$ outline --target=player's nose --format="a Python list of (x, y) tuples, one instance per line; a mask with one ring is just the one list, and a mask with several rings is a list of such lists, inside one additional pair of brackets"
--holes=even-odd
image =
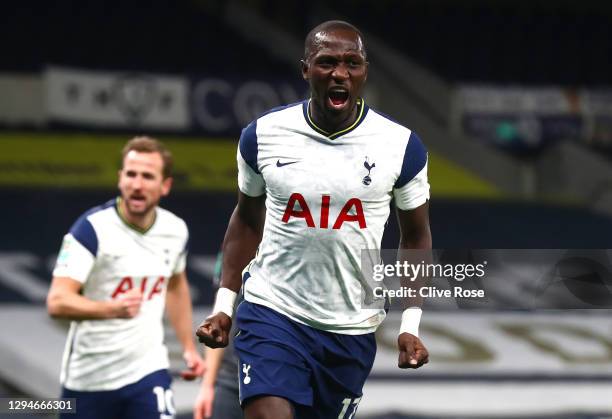
[(344, 63), (338, 63), (340, 64), (336, 65), (332, 73), (332, 77), (337, 80), (345, 80), (349, 78), (349, 74), (348, 69)]
[(133, 178), (132, 187), (135, 189), (141, 189), (143, 184), (142, 178), (139, 176), (137, 176)]

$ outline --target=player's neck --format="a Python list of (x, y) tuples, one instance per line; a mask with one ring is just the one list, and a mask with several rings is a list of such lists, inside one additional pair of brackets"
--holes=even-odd
[(156, 217), (156, 213), (155, 206), (148, 211), (143, 214), (135, 214), (130, 212), (125, 201), (120, 196), (118, 199), (117, 207), (120, 218), (129, 226), (143, 233), (149, 230), (155, 221)]
[(327, 132), (331, 133), (335, 133), (349, 127), (354, 124), (358, 116), (358, 107), (357, 102), (350, 112), (346, 114), (342, 113), (338, 114), (333, 114), (320, 109), (312, 99), (310, 102), (309, 109), (310, 116), (315, 125)]

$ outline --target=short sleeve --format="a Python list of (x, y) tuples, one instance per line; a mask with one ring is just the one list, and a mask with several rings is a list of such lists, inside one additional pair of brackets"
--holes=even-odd
[(185, 241), (185, 244), (182, 251), (181, 252), (178, 256), (172, 273), (174, 274), (178, 274), (186, 270), (186, 264), (187, 256), (189, 248), (189, 236), (187, 232), (187, 237)]
[(53, 272), (53, 277), (66, 277), (85, 283), (93, 267), (95, 260), (95, 255), (70, 232), (64, 236), (62, 245)]
[(265, 183), (262, 175), (258, 168), (257, 163), (258, 146), (256, 129), (257, 125), (256, 120), (250, 124), (242, 131), (237, 152), (238, 178), (238, 184), (240, 191), (249, 196), (262, 196), (265, 192)]
[(430, 187), (427, 174), (428, 156), (425, 148), (417, 134), (412, 132), (407, 144), (400, 174), (394, 186), (393, 191), (396, 205), (399, 209), (406, 210), (410, 210), (418, 207), (426, 202), (430, 197)]

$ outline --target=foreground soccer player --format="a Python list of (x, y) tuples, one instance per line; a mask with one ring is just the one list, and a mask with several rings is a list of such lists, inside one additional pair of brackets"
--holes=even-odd
[(62, 397), (77, 398), (77, 413), (65, 416), (74, 419), (156, 419), (173, 416), (174, 410), (170, 385), (168, 351), (165, 345), (162, 318), (165, 305), (172, 325), (183, 348), (188, 369), (182, 372), (183, 379), (193, 379), (203, 374), (204, 364), (192, 339), (191, 329), (192, 321), (191, 301), (185, 272), (188, 231), (185, 222), (173, 214), (157, 206), (161, 198), (169, 193), (171, 186), (172, 157), (162, 144), (151, 138), (137, 137), (127, 143), (123, 150), (122, 168), (119, 172), (120, 197), (84, 213), (65, 235), (53, 274), (53, 280), (46, 302), (50, 316), (72, 320), (61, 371)]
[[(428, 213), (429, 186), (427, 178), (427, 155), (418, 135), (369, 108), (360, 96), (369, 69), (361, 32), (347, 22), (329, 21), (313, 29), (306, 38), (302, 72), (310, 87), (311, 99), (271, 111), (246, 127), (241, 136), (237, 155), (239, 193), (238, 204), (230, 220), (223, 246), (224, 259), (222, 282), (212, 314), (196, 331), (200, 341), (213, 348), (227, 345), (234, 300), (244, 281), (244, 302), (238, 306), (236, 316), (238, 332), (234, 342), (239, 359), (240, 398), (247, 419), (330, 418), (353, 418), (362, 394), (362, 388), (373, 364), (376, 348), (374, 332), (385, 317), (385, 310), (365, 310), (361, 309), (363, 276), (360, 270), (362, 249), (379, 249), (391, 202), (394, 197), (401, 231), (400, 248), (431, 249)], [(418, 337), (419, 307), (405, 310), (398, 339), (400, 368), (417, 368), (428, 361), (428, 353)]]

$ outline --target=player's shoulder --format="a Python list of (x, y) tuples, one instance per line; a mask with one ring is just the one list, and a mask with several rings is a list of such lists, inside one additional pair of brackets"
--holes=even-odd
[(95, 206), (90, 208), (81, 214), (77, 219), (74, 224), (77, 225), (84, 223), (91, 223), (93, 226), (105, 218), (111, 213), (115, 212), (116, 198), (114, 198), (100, 205)]
[(289, 104), (275, 107), (265, 112), (255, 120), (268, 119), (279, 117), (286, 116), (287, 114), (296, 113), (296, 112), (301, 113), (304, 105), (307, 101), (300, 101)]
[(254, 129), (259, 124), (273, 123), (288, 120), (302, 115), (305, 101), (301, 101), (273, 108), (265, 112), (249, 123), (245, 129)]
[(164, 208), (157, 206), (156, 213), (157, 221), (162, 229), (186, 236), (188, 235), (188, 228), (186, 223), (183, 219), (172, 212)]
[(80, 215), (70, 228), (69, 234), (75, 239), (88, 249), (95, 255), (97, 251), (98, 241), (98, 236), (100, 232), (105, 230), (105, 220), (109, 220), (109, 214), (113, 214), (116, 200), (112, 199), (101, 205), (96, 206), (89, 209)]
[(370, 123), (378, 129), (382, 129), (405, 134), (408, 138), (412, 133), (413, 131), (392, 117), (378, 110), (371, 108), (369, 108), (368, 118)]
[(303, 101), (273, 108), (264, 113), (249, 123), (242, 131), (240, 141), (241, 152), (245, 155), (252, 155), (257, 148), (258, 137), (269, 128), (274, 127), (280, 127), (293, 125), (302, 115), (305, 101)]
[(370, 127), (375, 133), (379, 133), (383, 135), (387, 141), (391, 141), (399, 147), (404, 147), (412, 152), (426, 152), (425, 146), (420, 136), (415, 131), (388, 115), (377, 110), (370, 108), (370, 112), (368, 114)]

